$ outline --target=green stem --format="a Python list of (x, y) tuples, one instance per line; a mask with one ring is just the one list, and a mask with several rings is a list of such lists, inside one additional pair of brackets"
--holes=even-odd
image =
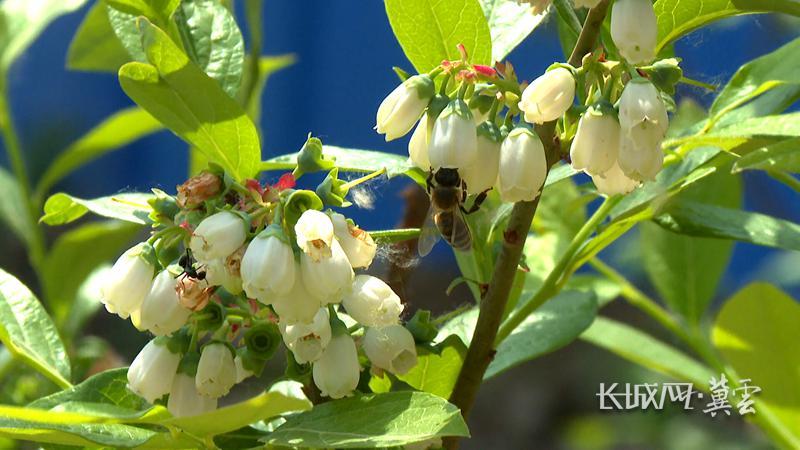
[(562, 279), (573, 258), (605, 218), (612, 208), (621, 200), (622, 196), (617, 196), (607, 198), (577, 233), (566, 250), (535, 295), (516, 311), (510, 315), (506, 321), (502, 324), (495, 340), (495, 345), (499, 345), (518, 326), (532, 313), (548, 300), (555, 296), (563, 286)]
[(420, 228), (407, 228), (405, 229), (379, 230), (375, 231), (369, 231), (370, 236), (377, 242), (383, 244), (390, 244), (415, 239), (419, 237), (420, 233)]
[(341, 185), (339, 188), (343, 190), (348, 190), (353, 187), (370, 180), (383, 174), (387, 172), (385, 167), (366, 175)]
[(620, 295), (626, 299), (629, 303), (654, 319), (666, 329), (678, 336), (685, 341), (689, 340), (689, 336), (680, 322), (671, 314), (654, 300), (642, 292), (631, 283), (622, 275), (599, 259), (595, 257), (589, 261), (589, 264), (605, 277), (619, 285), (621, 289)]
[(33, 201), (31, 186), (24, 160), (21, 147), (9, 106), (7, 92), (3, 89), (0, 93), (0, 128), (8, 157), (20, 191), (21, 200), (26, 206), (26, 215), (31, 232), (31, 237), (28, 243), (31, 265), (38, 271), (43, 262), (45, 253), (44, 236), (42, 230), (38, 224), (38, 212)]
[(555, 0), (554, 5), (557, 13), (562, 20), (568, 25), (569, 29), (576, 39), (580, 35), (582, 26), (576, 14), (572, 4), (567, 0)]

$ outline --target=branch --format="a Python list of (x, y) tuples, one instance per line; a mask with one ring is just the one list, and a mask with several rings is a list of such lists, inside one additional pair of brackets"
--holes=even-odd
[[(466, 357), (450, 399), (452, 403), (459, 407), (464, 418), (468, 417), (484, 375), (495, 353), (494, 344), (507, 302), (528, 232), (538, 205), (539, 196), (532, 202), (519, 202), (514, 205), (504, 236), (503, 246), (496, 262), (492, 280), (485, 295), (481, 300), (479, 316)], [(573, 66), (579, 66), (584, 55), (592, 51), (608, 7), (609, 0), (602, 0), (596, 7), (590, 10), (575, 47), (568, 61)], [(537, 129), (545, 148), (548, 159), (548, 170), (559, 159), (560, 147), (555, 134), (555, 121), (545, 124)], [(446, 438), (444, 442), (445, 448), (452, 450), (458, 447), (458, 438)]]

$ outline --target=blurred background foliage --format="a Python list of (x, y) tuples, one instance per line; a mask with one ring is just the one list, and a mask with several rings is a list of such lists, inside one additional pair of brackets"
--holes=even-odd
[[(261, 120), (263, 159), (297, 150), (311, 131), (328, 144), (406, 153), (406, 139), (388, 143), (372, 129), (378, 102), (398, 83), (392, 65), (411, 69), (393, 35), (381, 1), (340, 0), (335, 2), (265, 1), (263, 17), (264, 55), (294, 55), (294, 64), (271, 75), (264, 92)], [(613, 449), (748, 449), (771, 448), (760, 433), (736, 416), (715, 418), (669, 405), (664, 411), (600, 413), (595, 395), (600, 382), (658, 382), (666, 379), (578, 340), (565, 349), (540, 358), (497, 377), (482, 388), (470, 425), (474, 438), (463, 443), (463, 448), (533, 448), (590, 450)], [(55, 21), (14, 65), (9, 75), (10, 102), (31, 178), (36, 181), (57, 154), (112, 113), (132, 105), (113, 74), (67, 71), (64, 60), (73, 35), (89, 9), (88, 5)], [(167, 131), (158, 132), (90, 163), (57, 184), (54, 189), (87, 198), (157, 187), (170, 192), (186, 178), (188, 163), (186, 145)], [(798, 19), (768, 15), (726, 19), (676, 42), (675, 49), (687, 77), (714, 84), (724, 84), (741, 64), (777, 48), (800, 35)], [(127, 322), (100, 311), (84, 325), (66, 317), (67, 326), (83, 327), (74, 343), (77, 376), (127, 364), (148, 339)], [(769, 281), (800, 298), (800, 254), (736, 242), (732, 258), (714, 298), (719, 302), (755, 279)], [(444, 313), (470, 301), (470, 294), (463, 284), (447, 297), (445, 288), (459, 273), (451, 251), (441, 246), (411, 269), (402, 293), (410, 305)], [(363, 206), (374, 202), (376, 209), (350, 209), (349, 214), (365, 229), (391, 228), (402, 223), (405, 209), (380, 206), (413, 197), (414, 184), (400, 176), (388, 182), (373, 183), (359, 193)], [(747, 171), (743, 173), (744, 208), (800, 223), (800, 214), (791, 189), (758, 171)], [(531, 80), (555, 61), (563, 59), (553, 16), (509, 56), (521, 78)], [(0, 360), (0, 403), (23, 404), (56, 388), (25, 367)], [(602, 256), (647, 293), (656, 291), (643, 270), (638, 228), (613, 245)], [(0, 266), (40, 293), (23, 245), (4, 229), (0, 236)], [(606, 308), (606, 314), (646, 330), (674, 345), (680, 345), (638, 312), (618, 301)], [(708, 107), (714, 94), (680, 84), (676, 99)], [(385, 276), (394, 257), (388, 249), (373, 270)], [(70, 228), (45, 228), (49, 243)], [(259, 390), (257, 383), (240, 388), (243, 398)], [(264, 375), (265, 380), (279, 372), (278, 366)], [(237, 3), (237, 16), (242, 18), (241, 4)], [(247, 38), (247, 24), (240, 20)]]

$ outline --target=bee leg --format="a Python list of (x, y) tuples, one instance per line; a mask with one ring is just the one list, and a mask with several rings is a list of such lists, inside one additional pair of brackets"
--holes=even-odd
[(487, 197), (489, 189), (487, 189), (476, 196), (475, 200), (469, 210), (465, 210), (462, 206), (462, 211), (466, 214), (471, 214), (479, 210), (480, 207)]
[(426, 189), (428, 194), (430, 195), (433, 187), (432, 183), (433, 177), (433, 171), (432, 166), (426, 179)]

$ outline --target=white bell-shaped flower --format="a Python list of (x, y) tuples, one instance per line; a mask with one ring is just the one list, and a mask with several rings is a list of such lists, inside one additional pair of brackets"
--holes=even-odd
[(619, 150), (620, 140), (620, 126), (616, 117), (609, 112), (605, 113), (596, 108), (591, 107), (584, 113), (579, 122), (576, 134), (571, 146), (570, 153), (572, 167), (577, 170), (582, 170), (590, 174), (602, 174), (611, 168), (616, 162)]
[(127, 371), (128, 388), (152, 403), (170, 391), (181, 357), (180, 355), (172, 353), (167, 347), (152, 340), (138, 354)]
[(197, 392), (202, 395), (213, 398), (218, 398), (227, 394), (236, 382), (237, 375), (233, 352), (226, 344), (219, 342), (211, 342), (203, 347), (198, 364), (195, 380)]
[(411, 333), (401, 325), (395, 324), (377, 328), (368, 328), (362, 344), (364, 351), (374, 366), (385, 370), (397, 375), (404, 375), (417, 364), (417, 353), (414, 339)]
[(467, 167), (459, 169), (460, 174), (466, 185), (468, 195), (475, 195), (485, 191), (493, 187), (497, 179), (499, 166), (501, 142), (502, 137), (499, 130), (492, 122), (484, 122), (478, 126), (477, 149), (477, 154), (475, 163)]
[(167, 408), (174, 417), (185, 417), (198, 415), (213, 411), (217, 408), (217, 398), (213, 398), (202, 395), (200, 395), (195, 386), (195, 379), (184, 373), (178, 373), (175, 376), (171, 386), (169, 399), (167, 404)]
[(638, 146), (636, 142), (628, 137), (624, 136), (621, 139), (618, 161), (619, 166), (626, 176), (635, 180), (642, 181), (653, 180), (663, 167), (664, 155), (659, 146)]
[(400, 299), (390, 286), (380, 279), (369, 275), (357, 275), (352, 285), (352, 289), (344, 295), (343, 304), (350, 316), (363, 326), (372, 327), (379, 327), (397, 323), (404, 308)]
[(598, 3), (599, 5), (600, 0), (574, 0), (574, 6), (576, 9), (579, 8), (586, 8), (588, 9), (596, 7)]
[(323, 256), (317, 260), (306, 253), (301, 254), (300, 260), (302, 276), (306, 290), (324, 304), (340, 302), (343, 294), (349, 289), (354, 277), (353, 269), (347, 256), (338, 240), (334, 239), (331, 244), (327, 257)]
[(616, 162), (615, 162), (609, 170), (602, 174), (598, 175), (591, 175), (592, 179), (598, 191), (607, 196), (611, 196), (619, 194), (626, 194), (633, 191), (639, 185), (639, 181), (627, 177)]
[(315, 385), (319, 388), (322, 395), (336, 399), (351, 395), (358, 385), (360, 374), (360, 366), (356, 346), (351, 336), (347, 334), (341, 334), (333, 337), (319, 359), (313, 365), (312, 375)]
[(334, 230), (332, 222), (328, 215), (320, 211), (310, 209), (303, 212), (303, 213), (294, 226), (297, 244), (300, 249), (314, 260), (330, 257), (330, 249), (334, 236)]
[(635, 65), (649, 62), (654, 59), (657, 42), (658, 26), (653, 4), (650, 0), (616, 0), (612, 7), (610, 23), (611, 36), (621, 55), (629, 62)]
[(522, 92), (519, 107), (524, 113), (525, 120), (530, 123), (540, 124), (560, 118), (573, 104), (575, 92), (575, 79), (570, 71), (562, 67), (558, 67), (546, 72), (535, 80)]
[(336, 213), (332, 213), (331, 218), (334, 228), (335, 237), (339, 242), (350, 263), (353, 268), (365, 268), (369, 267), (376, 254), (377, 246), (370, 234), (349, 221), (342, 214)]
[(315, 315), (311, 322), (281, 323), (279, 325), (284, 342), (293, 355), (298, 364), (303, 364), (316, 361), (321, 357), (323, 351), (329, 343), (331, 339), (331, 329), (329, 321), (329, 314), (327, 308), (320, 308)]
[(157, 336), (168, 335), (176, 331), (185, 325), (191, 312), (180, 303), (177, 291), (177, 280), (169, 271), (163, 270), (155, 277), (150, 291), (143, 302), (140, 310), (132, 315), (136, 327), (141, 330), (147, 330)]
[(155, 268), (151, 261), (155, 258), (152, 254), (155, 250), (147, 243), (141, 243), (128, 250), (119, 257), (108, 274), (101, 288), (101, 301), (109, 312), (116, 314), (125, 320), (131, 314), (140, 308), (151, 287)]
[(524, 127), (517, 127), (511, 131), (501, 144), (500, 161), (497, 182), (497, 186), (501, 199), (506, 202), (531, 201), (539, 195), (547, 175), (547, 163), (543, 145), (536, 134)]
[(427, 128), (427, 114), (424, 113), (413, 132), (408, 144), (409, 157), (412, 163), (417, 167), (426, 171), (430, 169), (431, 165), (429, 158)]
[(273, 297), (285, 295), (290, 292), (295, 283), (296, 273), (296, 264), (291, 246), (280, 237), (274, 227), (270, 227), (264, 230), (250, 242), (242, 260), (240, 270), (243, 288), (248, 297), (257, 299), (266, 304), (270, 303)]
[(392, 91), (382, 102), (377, 111), (376, 120), (376, 129), (380, 134), (384, 134), (387, 142), (403, 136), (408, 133), (423, 113), (434, 94), (434, 82), (427, 74), (411, 76)]
[(273, 308), (280, 318), (281, 323), (307, 323), (312, 321), (319, 308), (323, 306), (319, 298), (309, 293), (307, 289), (308, 284), (304, 279), (300, 267), (296, 266), (295, 271), (296, 275), (294, 283), (291, 290), (286, 294), (273, 298), (271, 304)]
[(434, 123), (428, 146), (428, 155), (431, 166), (435, 171), (441, 168), (458, 168), (467, 167), (474, 163), (477, 157), (477, 132), (473, 117), (466, 103), (460, 99), (452, 100), (438, 117)]
[(194, 256), (201, 262), (211, 261), (217, 259), (224, 259), (236, 251), (245, 242), (247, 225), (241, 217), (234, 213), (227, 211), (221, 211), (210, 216), (203, 220), (193, 232), (190, 242), (190, 246)]

